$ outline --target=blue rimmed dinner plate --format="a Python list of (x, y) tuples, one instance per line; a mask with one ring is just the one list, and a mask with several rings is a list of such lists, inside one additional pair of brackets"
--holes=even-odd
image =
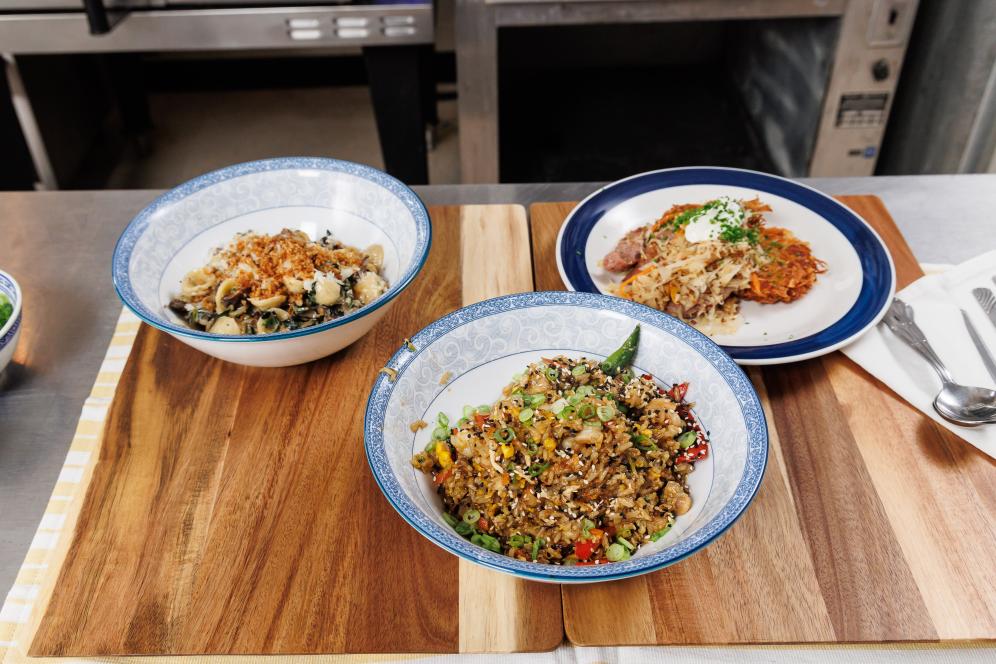
[[(367, 404), (364, 428), (366, 454), (375, 479), (390, 503), (412, 527), (440, 547), (471, 562), (527, 579), (560, 583), (587, 583), (635, 576), (667, 566), (699, 551), (727, 530), (748, 506), (758, 489), (767, 461), (767, 428), (761, 405), (751, 382), (733, 360), (711, 340), (680, 320), (639, 304), (595, 293), (541, 292), (506, 296), (480, 302), (446, 315), (417, 333), (387, 364), (395, 375), (382, 374), (375, 382)], [(495, 402), (512, 376), (530, 363), (558, 354), (602, 359), (614, 350), (638, 323), (641, 327), (640, 346), (633, 365), (638, 371), (652, 374), (662, 386), (687, 380), (696, 415), (710, 436), (710, 455), (697, 462), (688, 479), (693, 506), (662, 539), (639, 549), (628, 561), (591, 566), (561, 566), (523, 561), (488, 551), (459, 536), (442, 518), (442, 505), (430, 477), (413, 468), (409, 460), (429, 442), (431, 427), (412, 432), (413, 422), (435, 420), (439, 411), (458, 418), (463, 406)]]
[(735, 333), (712, 336), (739, 364), (751, 365), (788, 363), (815, 357), (847, 345), (882, 319), (895, 290), (895, 268), (891, 257), (879, 235), (858, 215), (829, 196), (807, 186), (779, 177), (747, 170), (712, 167), (688, 167), (647, 172), (615, 182), (591, 194), (574, 209), (563, 224), (557, 239), (556, 258), (562, 279), (570, 290), (594, 293), (610, 293), (622, 276), (604, 270), (599, 263), (628, 231), (654, 221), (674, 204), (703, 202), (725, 195), (743, 199), (758, 197), (773, 209), (765, 215), (767, 225), (787, 228), (810, 245), (815, 256), (825, 261), (828, 267), (808, 294), (791, 304), (764, 305), (748, 301), (741, 302), (743, 323)]

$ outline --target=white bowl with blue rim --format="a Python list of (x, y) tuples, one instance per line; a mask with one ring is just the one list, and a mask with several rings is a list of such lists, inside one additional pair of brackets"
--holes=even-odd
[[(757, 394), (741, 368), (714, 342), (684, 322), (640, 304), (605, 295), (565, 292), (539, 292), (500, 297), (465, 307), (437, 320), (411, 338), (414, 350), (403, 347), (387, 363), (397, 376), (381, 375), (375, 382), (367, 405), (364, 425), (366, 454), (376, 481), (391, 504), (410, 525), (440, 547), (466, 560), (525, 579), (561, 583), (586, 583), (631, 577), (663, 568), (701, 550), (728, 529), (747, 508), (756, 493), (766, 468), (768, 443), (766, 422)], [(493, 403), (512, 376), (530, 363), (560, 353), (575, 357), (603, 358), (617, 348), (638, 323), (642, 326), (639, 347), (633, 365), (638, 372), (652, 374), (661, 386), (689, 381), (688, 399), (695, 402), (694, 412), (710, 435), (711, 452), (688, 477), (693, 506), (660, 541), (642, 547), (627, 561), (591, 566), (563, 566), (517, 560), (476, 546), (456, 533), (442, 518), (443, 507), (429, 476), (413, 468), (409, 460), (428, 443), (431, 427), (413, 433), (409, 425), (419, 420), (434, 421), (437, 413), (459, 414), (465, 404)], [(451, 376), (445, 385), (440, 385), (440, 376)]]
[[(424, 266), (431, 243), (431, 224), (425, 207), (416, 194), (398, 180), (372, 167), (340, 160), (313, 158), (280, 158), (237, 164), (190, 180), (156, 199), (132, 220), (119, 239), (113, 255), (112, 279), (119, 297), (141, 320), (212, 356), (239, 364), (274, 367), (301, 364), (332, 354), (357, 340), (374, 326)], [(189, 270), (205, 265), (213, 248), (226, 245), (236, 233), (247, 231), (274, 234), (285, 228), (303, 231), (315, 240), (329, 230), (339, 240), (360, 248), (379, 243), (385, 249), (382, 273), (390, 288), (367, 306), (334, 320), (308, 328), (265, 335), (223, 335), (192, 329), (166, 305), (179, 291), (181, 279)]]
[(13, 277), (4, 271), (0, 271), (0, 291), (12, 306), (12, 310), (10, 316), (0, 328), (0, 373), (4, 370), (12, 358), (19, 338), (21, 329), (23, 297), (19, 285)]
[(808, 294), (793, 303), (768, 305), (741, 300), (742, 324), (735, 333), (712, 336), (741, 365), (776, 364), (797, 361), (823, 355), (851, 343), (883, 318), (895, 291), (895, 270), (892, 258), (878, 234), (858, 215), (834, 199), (810, 187), (780, 177), (747, 170), (713, 167), (688, 167), (646, 172), (613, 183), (589, 195), (567, 217), (557, 238), (556, 258), (561, 277), (569, 290), (610, 294), (623, 276), (606, 271), (599, 263), (628, 231), (655, 221), (674, 204), (704, 202), (724, 195), (747, 200), (757, 196), (773, 209), (765, 215), (766, 225), (786, 228), (810, 245), (815, 256), (825, 261), (828, 267)]

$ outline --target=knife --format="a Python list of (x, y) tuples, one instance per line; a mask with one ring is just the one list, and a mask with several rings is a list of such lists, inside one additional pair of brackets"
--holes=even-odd
[(992, 379), (996, 382), (996, 362), (985, 345), (965, 311), (961, 310), (965, 325), (973, 342), (983, 361), (983, 363)]

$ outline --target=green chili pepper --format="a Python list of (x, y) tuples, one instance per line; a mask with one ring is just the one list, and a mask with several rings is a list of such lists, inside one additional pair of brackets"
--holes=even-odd
[(552, 366), (548, 366), (545, 370), (545, 374), (548, 379), (552, 382), (556, 382), (558, 379), (558, 371), (556, 367)]
[(466, 523), (471, 525), (476, 523), (480, 518), (480, 513), (478, 510), (471, 508), (464, 512), (462, 519)]
[(522, 535), (517, 534), (509, 537), (508, 539), (508, 543), (511, 548), (519, 548), (523, 546), (525, 542), (525, 540)]
[(611, 354), (601, 363), (600, 367), (605, 374), (615, 375), (632, 363), (638, 347), (640, 330), (640, 326), (638, 324), (629, 336), (618, 349)]
[(528, 474), (532, 477), (537, 477), (545, 471), (551, 465), (547, 462), (539, 463), (538, 462), (531, 465), (528, 470)]
[(462, 521), (459, 521), (454, 528), (457, 533), (465, 537), (469, 535), (474, 532), (473, 526)]

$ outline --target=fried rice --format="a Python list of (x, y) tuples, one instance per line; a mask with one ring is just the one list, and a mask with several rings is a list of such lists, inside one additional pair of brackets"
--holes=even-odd
[(531, 364), (503, 389), (501, 399), (488, 406), (465, 406), (462, 418), (452, 424), (446, 414), (440, 413), (429, 444), (411, 460), (414, 467), (431, 475), (443, 503), (446, 521), (465, 537), (487, 549), (522, 560), (569, 565), (600, 564), (628, 559), (639, 547), (665, 536), (677, 517), (688, 512), (692, 504), (686, 480), (696, 461), (708, 455), (708, 439), (684, 398), (688, 384), (675, 384), (665, 391), (648, 375), (634, 376), (630, 370), (612, 372), (594, 359), (559, 356)]

